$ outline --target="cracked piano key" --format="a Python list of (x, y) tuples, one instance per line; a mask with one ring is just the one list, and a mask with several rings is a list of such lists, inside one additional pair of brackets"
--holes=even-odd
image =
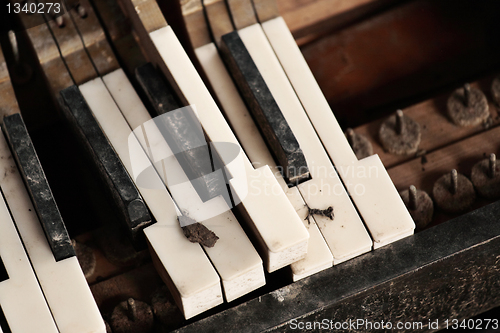
[(27, 191), (4, 136), (0, 134), (0, 174), (6, 175), (0, 180), (0, 186), (27, 253), (55, 322), (60, 333), (74, 333), (76, 328), (81, 333), (105, 333), (105, 327), (101, 315), (79, 265), (77, 258), (73, 256), (60, 261), (56, 261)]
[[(308, 240), (309, 236), (305, 227), (282, 191), (277, 191), (279, 185), (268, 167), (264, 166), (258, 169), (252, 167), (245, 154), (241, 152), (245, 168), (235, 167), (226, 156), (221, 155), (222, 160), (233, 178), (229, 181), (233, 197), (244, 200), (236, 207), (245, 217), (244, 221), (248, 226), (256, 240), (255, 245), (264, 261), (266, 269), (270, 272), (274, 271), (300, 259), (306, 255)], [(121, 1), (140, 38), (141, 47), (147, 49), (148, 54), (154, 65), (162, 71), (184, 104), (198, 107), (201, 111), (197, 115), (209, 140), (213, 142), (228, 142), (239, 146), (238, 142), (180, 43), (174, 33), (171, 27), (167, 25), (155, 1), (148, 0), (144, 2), (132, 1)], [(252, 181), (254, 185), (253, 191), (248, 191), (248, 185)], [(151, 16), (155, 17), (155, 25), (149, 20)]]
[(308, 230), (310, 235), (307, 253), (306, 257), (291, 264), (292, 277), (294, 281), (308, 276), (333, 265), (333, 257), (324, 239), (315, 223), (308, 224), (305, 220), (305, 203), (297, 188), (293, 187), (289, 188), (278, 169), (259, 131), (221, 59), (215, 45), (211, 43), (195, 49), (195, 53), (229, 121), (243, 148), (255, 166), (268, 165), (290, 202)]
[[(211, 218), (203, 221), (201, 215), (198, 221), (214, 232), (219, 238), (214, 247), (204, 247), (207, 254), (221, 277), (224, 294), (227, 301), (231, 301), (264, 285), (265, 281), (263, 266), (261, 259), (223, 198), (217, 197), (211, 200), (214, 205), (207, 205), (198, 198), (196, 191), (190, 184), (179, 163), (173, 159), (163, 160), (165, 171), (176, 175), (174, 182), (168, 182), (171, 178), (163, 173), (162, 168), (157, 170), (182, 212), (192, 212), (190, 217), (195, 217), (196, 209), (206, 207), (207, 211), (202, 214)], [(168, 156), (171, 152), (161, 133), (154, 123), (122, 70), (118, 70), (107, 75), (103, 79), (118, 107), (117, 111), (123, 122), (131, 128), (142, 126), (144, 130), (143, 135), (148, 138), (149, 148), (153, 153), (149, 156), (154, 158), (154, 152), (163, 151)], [(138, 135), (143, 148), (147, 148), (142, 136)], [(102, 112), (109, 115), (111, 108), (102, 108)], [(118, 119), (109, 123), (117, 127)], [(120, 109), (124, 116), (120, 115)], [(153, 166), (159, 166), (156, 162)], [(222, 210), (216, 209), (222, 206)]]
[[(266, 269), (271, 272), (303, 258), (306, 254), (309, 235), (307, 231), (283, 193), (272, 189), (279, 188), (279, 185), (267, 166), (255, 170), (250, 164), (245, 155), (243, 155), (246, 170), (247, 178), (241, 181), (230, 181), (231, 188), (237, 196), (244, 199), (238, 207), (247, 218), (251, 228), (258, 239), (258, 247), (266, 265)], [(159, 53), (189, 104), (198, 106), (201, 111), (197, 114), (206, 133), (212, 142), (229, 142), (240, 146), (202, 81), (170, 27), (166, 26), (151, 33), (150, 36)], [(242, 172), (223, 159), (230, 173), (236, 178)], [(255, 191), (246, 191), (251, 180), (255, 185)]]
[(334, 257), (334, 265), (371, 250), (372, 244), (371, 240), (334, 167), (329, 159), (304, 110), (271, 47), (260, 25), (256, 24), (241, 30), (238, 32), (250, 55), (262, 74), (264, 79), (301, 146), (308, 164), (311, 175), (310, 179), (298, 185), (299, 191), (310, 208), (323, 209), (332, 206), (335, 212), (335, 218), (332, 222), (327, 216), (313, 216), (330, 248)]
[(51, 190), (37, 156), (32, 142), (20, 114), (18, 113), (4, 117), (2, 127), (13, 153), (34, 204), (35, 208), (56, 261), (62, 260), (76, 255), (65, 226), (52, 194)]
[[(373, 238), (374, 249), (412, 234), (415, 227), (414, 223), (395, 187), (382, 164), (377, 154), (358, 161), (339, 125), (297, 45), (281, 16), (262, 23), (262, 27), (278, 59), (295, 91), (330, 158), (340, 175)], [(355, 185), (365, 190), (362, 196), (354, 193)], [(370, 169), (379, 176), (376, 177), (365, 177)], [(366, 171), (358, 174), (355, 170)], [(262, 4), (265, 2), (253, 0)]]
[(91, 155), (96, 160), (101, 174), (108, 185), (108, 189), (112, 192), (112, 195), (118, 205), (119, 211), (126, 224), (128, 234), (136, 245), (140, 245), (143, 240), (141, 230), (152, 223), (151, 217), (148, 210), (132, 180), (104, 134), (98, 124), (88, 107), (87, 103), (75, 85), (65, 89), (60, 93), (62, 100), (61, 105), (65, 115), (76, 133), (80, 138)]
[(187, 112), (178, 112), (181, 106), (176, 102), (172, 92), (156, 69), (149, 63), (136, 69), (136, 76), (146, 96), (158, 115), (168, 115), (156, 118), (155, 122), (187, 175), (203, 201), (207, 201), (220, 195), (231, 205), (230, 199), (227, 194), (226, 181), (221, 173), (215, 173), (217, 165), (211, 161), (216, 160), (207, 144), (203, 131), (195, 115)]
[(2, 195), (0, 195), (0, 311), (5, 319), (5, 322), (0, 318), (0, 332), (2, 332), (2, 325), (6, 332), (38, 332), (57, 333), (58, 331), (51, 313), (23, 246)]
[[(158, 175), (153, 173), (150, 181), (153, 188), (138, 187), (152, 214), (157, 222), (149, 227), (143, 229), (152, 252), (154, 263), (163, 279), (169, 284), (175, 296), (176, 302), (186, 318), (190, 318), (217, 305), (222, 304), (222, 295), (219, 277), (199, 244), (191, 243), (185, 238), (177, 221), (177, 211), (174, 203)], [(93, 95), (93, 99), (88, 99), (87, 112), (91, 112), (91, 106), (97, 114), (107, 118), (108, 122), (99, 121), (109, 138), (119, 145), (112, 148), (121, 156), (125, 168), (131, 169), (131, 162), (128, 149), (134, 152), (134, 164), (143, 170), (150, 166), (150, 162), (137, 140), (129, 141), (131, 130), (121, 117), (120, 112), (102, 82), (101, 77), (89, 82), (82, 90), (88, 90)], [(78, 88), (74, 87), (73, 95), (79, 95), (83, 104), (84, 97)], [(92, 91), (91, 87), (96, 85), (102, 89)]]

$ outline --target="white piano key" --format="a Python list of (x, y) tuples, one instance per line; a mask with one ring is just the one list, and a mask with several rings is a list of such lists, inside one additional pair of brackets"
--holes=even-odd
[(306, 157), (312, 179), (304, 182), (298, 186), (302, 195), (311, 208), (324, 209), (333, 205), (335, 218), (332, 222), (328, 217), (316, 215), (315, 219), (334, 257), (334, 265), (371, 250), (372, 242), (363, 224), (345, 190), (336, 172), (287, 78), (259, 23), (238, 31), (240, 36), (284, 115)]
[(374, 241), (374, 250), (395, 241), (413, 234), (415, 225), (405, 205), (390, 178), (378, 155), (375, 154), (353, 163), (349, 166), (342, 166), (341, 173), (350, 190), (349, 192), (357, 206), (367, 225)]
[[(173, 201), (159, 177), (156, 173), (152, 173), (149, 182), (153, 185), (152, 188), (137, 187), (157, 222), (156, 224), (144, 229), (146, 235), (151, 246), (168, 274), (168, 278), (175, 287), (174, 292), (176, 301), (183, 312), (186, 318), (190, 318), (223, 302), (220, 280), (212, 265), (198, 243), (192, 243), (185, 237), (177, 220), (177, 211)], [(107, 137), (128, 171), (131, 175), (132, 165), (131, 158), (135, 159), (134, 164), (144, 170), (152, 164), (137, 140), (129, 136), (132, 132), (105, 86), (101, 78), (97, 78), (79, 87), (82, 94)], [(134, 154), (129, 156), (129, 148)], [(157, 237), (162, 234), (162, 238)]]
[(262, 28), (271, 46), (296, 93), (328, 153), (335, 164), (349, 164), (357, 159), (327, 102), (295, 41), (282, 17), (278, 17), (261, 24)]
[(271, 155), (260, 133), (242, 99), (239, 94), (237, 89), (222, 61), (215, 45), (211, 43), (195, 49), (195, 53), (229, 121), (243, 148), (255, 167), (268, 164), (288, 198), (308, 229), (310, 236), (307, 254), (305, 258), (291, 264), (291, 268), (294, 281), (333, 266), (333, 256), (312, 217), (310, 226), (304, 219), (308, 213), (304, 201), (296, 187), (288, 188)]
[[(46, 302), (16, 229), (10, 215), (2, 195), (0, 193), (0, 257), (2, 260), (9, 278), (0, 282), (0, 305), (10, 329), (13, 333), (20, 332), (26, 332), (57, 333), (58, 331), (49, 308)], [(0, 163), (5, 165), (5, 156), (1, 155), (2, 159)], [(1, 132), (2, 140), (4, 135)]]
[[(7, 175), (0, 180), (0, 185), (30, 260), (47, 303), (58, 328), (61, 333), (106, 333), (105, 325), (91, 292), (75, 256), (56, 262), (30, 199), (3, 134), (0, 137), (0, 174)], [(39, 332), (35, 328), (26, 332)]]
[[(415, 227), (413, 220), (405, 207), (385, 169), (381, 164), (378, 157), (373, 157), (359, 163), (318, 85), (295, 41), (282, 17), (277, 17), (261, 24), (272, 47), (323, 144), (345, 183), (351, 182), (365, 189), (366, 195), (361, 196), (351, 193), (355, 189), (348, 185), (348, 190), (368, 227), (376, 248), (412, 234)], [(356, 178), (356, 173), (341, 171), (349, 169), (369, 168), (370, 166), (377, 168), (379, 177), (375, 179)], [(393, 198), (394, 200), (385, 200), (385, 198)], [(369, 196), (374, 200), (366, 200)]]
[[(241, 207), (243, 214), (248, 216), (250, 226), (260, 241), (259, 248), (265, 262), (266, 269), (271, 272), (305, 257), (309, 235), (305, 227), (296, 214), (283, 192), (275, 190), (281, 188), (267, 166), (255, 170), (244, 155), (245, 168), (247, 178), (242, 181), (238, 175), (243, 171), (230, 163), (221, 153), (222, 160), (233, 177), (230, 181), (231, 188), (239, 198), (244, 198)], [(170, 27), (166, 26), (149, 34), (164, 63), (189, 104), (199, 108), (198, 117), (207, 135), (212, 142), (228, 142), (238, 145), (239, 144), (218, 108)], [(254, 185), (254, 189), (249, 189), (250, 182)]]
[[(168, 174), (175, 174), (174, 182), (179, 185), (172, 186), (166, 183), (171, 192), (174, 199), (181, 210), (189, 212), (189, 216), (203, 224), (216, 233), (219, 239), (214, 247), (205, 249), (221, 278), (225, 296), (229, 302), (264, 285), (265, 280), (262, 261), (225, 201), (221, 196), (212, 199), (203, 204), (175, 157), (163, 161)], [(132, 170), (127, 142), (130, 138), (132, 124), (127, 123), (120, 110), (131, 118), (136, 126), (135, 119), (144, 119), (149, 117), (149, 121), (142, 123), (135, 127), (143, 126), (148, 140), (148, 146), (139, 139), (142, 147), (151, 151), (160, 150), (168, 156), (172, 156), (170, 149), (130, 83), (121, 69), (103, 77), (109, 93), (100, 79), (96, 79), (85, 84), (80, 87), (84, 96), (92, 97), (89, 105), (116, 150), (131, 174)], [(204, 212), (197, 218), (195, 209), (200, 207), (217, 213)], [(139, 158), (148, 159), (144, 152)], [(138, 186), (141, 193), (148, 190)], [(222, 206), (223, 213), (219, 214), (220, 210), (216, 209)], [(163, 170), (156, 170), (163, 176)], [(134, 163), (138, 156), (133, 155)], [(205, 220), (202, 216), (210, 216)]]

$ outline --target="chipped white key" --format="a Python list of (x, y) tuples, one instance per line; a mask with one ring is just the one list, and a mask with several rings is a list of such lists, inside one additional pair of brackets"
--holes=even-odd
[[(235, 197), (244, 198), (240, 208), (247, 217), (255, 234), (259, 239), (259, 249), (269, 273), (305, 257), (309, 235), (284, 193), (276, 190), (281, 188), (267, 166), (255, 170), (250, 163), (245, 155), (244, 158), (247, 180), (242, 182), (236, 181), (241, 170), (232, 165), (220, 154), (229, 172), (235, 178), (229, 181)], [(211, 142), (228, 142), (239, 145), (235, 137), (173, 32), (171, 27), (167, 26), (150, 33), (151, 39), (162, 59), (188, 103), (197, 107), (199, 119), (205, 131)]]
[(324, 209), (333, 205), (335, 217), (333, 221), (324, 216), (314, 215), (315, 219), (334, 257), (334, 264), (342, 262), (369, 251), (372, 245), (371, 240), (347, 193), (312, 126), (271, 47), (260, 25), (256, 24), (239, 31), (238, 33), (269, 88), (305, 154), (312, 179), (298, 185), (300, 191), (310, 208)]
[[(230, 180), (230, 186), (233, 193), (233, 198), (244, 199), (243, 203), (236, 206), (242, 214), (257, 240), (255, 245), (264, 261), (266, 269), (271, 272), (303, 258), (306, 254), (309, 235), (282, 191), (271, 192), (280, 187), (267, 166), (256, 170), (252, 166), (244, 154), (245, 171), (247, 177), (247, 181), (236, 181), (243, 170), (230, 165), (226, 159), (222, 161), (234, 178)], [(187, 105), (197, 106), (199, 118), (210, 142), (228, 142), (239, 145), (232, 132), (173, 32), (164, 19), (155, 1), (124, 0), (123, 3), (140, 38), (141, 44), (148, 51), (148, 55), (154, 64), (165, 74), (183, 102)], [(254, 181), (255, 193), (249, 190), (249, 182)]]
[(3, 162), (0, 166), (0, 173), (8, 175), (0, 180), (0, 184), (7, 203), (43, 292), (60, 333), (106, 333), (105, 325), (91, 292), (75, 256), (56, 262), (29, 197), (3, 134), (0, 137), (0, 154)]
[(307, 254), (305, 258), (291, 264), (291, 268), (294, 281), (305, 277), (332, 266), (333, 262), (333, 257), (312, 216), (310, 225), (306, 220), (307, 211), (304, 201), (299, 192), (297, 187), (288, 188), (271, 155), (261, 135), (220, 57), (216, 47), (212, 42), (195, 49), (195, 53), (206, 74), (215, 93), (234, 131), (254, 166), (268, 165), (271, 169), (288, 198), (308, 229), (310, 236)]
[[(30, 263), (2, 195), (0, 195), (0, 258), (1, 258), (8, 276), (6, 280), (0, 281), (0, 306), (6, 319), (11, 332), (26, 332), (57, 333), (58, 331)], [(1, 155), (0, 163), (5, 164), (7, 156)], [(3, 133), (0, 133), (1, 139), (3, 140)], [(11, 177), (10, 172), (6, 177)], [(36, 214), (33, 210), (32, 214)]]
[[(209, 200), (208, 204), (213, 202), (216, 207), (201, 203), (200, 198), (175, 158), (163, 160), (167, 175), (175, 174), (172, 183), (179, 184), (172, 186), (166, 183), (180, 209), (189, 212), (189, 216), (202, 223), (217, 234), (219, 239), (213, 248), (204, 248), (221, 277), (225, 295), (227, 300), (231, 301), (265, 284), (262, 261), (223, 198), (219, 197)], [(117, 152), (124, 161), (130, 173), (134, 172), (129, 161), (132, 157), (135, 163), (137, 156), (129, 156), (124, 135), (130, 135), (132, 126), (138, 127), (138, 138), (147, 137), (148, 147), (144, 141), (139, 139), (142, 147), (156, 152), (160, 151), (168, 156), (172, 156), (170, 149), (122, 70), (117, 70), (103, 78), (110, 92), (106, 91), (100, 79), (93, 80), (80, 87), (84, 95), (99, 100), (99, 104), (89, 101), (89, 105), (106, 133), (108, 129), (116, 138), (109, 138)], [(207, 212), (197, 212), (190, 207), (201, 207), (205, 210), (213, 210), (222, 205), (222, 214), (211, 214)], [(120, 110), (134, 122), (149, 117), (149, 121), (129, 125)], [(163, 176), (163, 168), (157, 171)], [(202, 217), (209, 216), (208, 220)], [(121, 128), (120, 134), (116, 132)], [(114, 105), (115, 100), (118, 106)]]
[[(317, 83), (295, 41), (282, 17), (277, 17), (261, 24), (271, 45), (318, 135), (336, 167), (365, 222), (374, 241), (374, 249), (412, 234), (415, 227), (414, 223), (378, 156), (371, 156), (366, 160), (358, 161)], [(363, 177), (370, 168), (377, 170), (377, 177)], [(356, 195), (355, 185), (358, 189), (363, 188), (363, 195)]]
[[(155, 264), (161, 263), (161, 267), (157, 266), (161, 276), (170, 286), (175, 299), (186, 318), (190, 318), (223, 302), (219, 277), (199, 244), (192, 243), (185, 237), (177, 220), (177, 213), (175, 205), (159, 177), (154, 172), (149, 179), (153, 187), (139, 189), (148, 207), (158, 223), (144, 229), (147, 239), (157, 258)], [(133, 153), (135, 165), (144, 169), (149, 166), (150, 162), (137, 140), (128, 141), (131, 131), (100, 78), (98, 78), (80, 89), (88, 94), (86, 100), (90, 108), (95, 110), (95, 114), (101, 115), (101, 120), (100, 124), (127, 169), (131, 167), (129, 148)], [(85, 95), (80, 97), (82, 101)], [(102, 108), (106, 111), (102, 114)]]

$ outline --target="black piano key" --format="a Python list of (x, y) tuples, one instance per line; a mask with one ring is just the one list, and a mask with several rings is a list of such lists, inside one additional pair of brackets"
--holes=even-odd
[(236, 30), (222, 37), (221, 51), (225, 62), (233, 76), (250, 110), (278, 163), (283, 169), (284, 176), (289, 183), (295, 184), (307, 179), (310, 177), (306, 159), (293, 133), (252, 58), (242, 41)]
[(0, 328), (2, 333), (12, 333), (2, 308), (0, 303)]
[(136, 68), (136, 77), (148, 100), (155, 112), (155, 122), (184, 171), (199, 195), (204, 202), (220, 195), (230, 204), (226, 183), (223, 173), (214, 171), (220, 169), (220, 164), (215, 152), (211, 151), (199, 122), (192, 109), (186, 109), (182, 112), (175, 111), (182, 107), (177, 101), (172, 91), (151, 63)]
[(9, 279), (9, 277), (4, 264), (1, 257), (0, 258), (0, 282), (4, 281), (5, 280)]
[(121, 216), (121, 220), (125, 221), (128, 234), (136, 247), (141, 249), (145, 244), (145, 239), (141, 230), (153, 223), (150, 213), (133, 181), (99, 125), (86, 101), (77, 86), (72, 86), (65, 89), (60, 92), (61, 101), (63, 112), (80, 139), (98, 167), (100, 174), (103, 178), (116, 204)]
[(76, 255), (66, 228), (39, 160), (23, 120), (20, 114), (17, 113), (4, 118), (2, 127), (15, 159), (32, 200), (36, 211), (56, 261), (59, 261)]

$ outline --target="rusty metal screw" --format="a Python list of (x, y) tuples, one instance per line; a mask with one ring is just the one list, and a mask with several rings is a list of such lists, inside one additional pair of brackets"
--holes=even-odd
[(451, 119), (456, 125), (463, 126), (474, 126), (486, 121), (490, 115), (489, 108), (486, 96), (478, 89), (473, 88), (467, 83), (461, 88), (456, 89), (449, 98), (447, 103), (448, 113)]
[(472, 169), (471, 175), (471, 179), (478, 193), (482, 196), (486, 198), (493, 199), (500, 198), (500, 173), (496, 161), (496, 154), (490, 154), (489, 158), (483, 160), (475, 164)]
[(405, 116), (402, 110), (399, 110), (383, 122), (379, 130), (379, 138), (385, 150), (391, 153), (399, 155), (408, 155), (416, 153), (421, 139), (421, 133), (419, 124), (407, 116)]
[(445, 174), (436, 181), (433, 188), (433, 196), (437, 205), (443, 210), (450, 213), (459, 213), (468, 209), (474, 202), (476, 197), (473, 185), (470, 180), (463, 175), (458, 173), (454, 168), (450, 173)]
[(138, 333), (136, 332), (147, 333), (152, 331), (154, 324), (154, 317), (151, 308), (147, 303), (129, 298), (129, 299), (118, 304), (113, 311), (110, 320), (110, 325), (114, 333)]
[(409, 212), (413, 219), (418, 229), (422, 229), (429, 224), (432, 220), (434, 210), (434, 206), (431, 198), (425, 191), (417, 190), (414, 185), (410, 185), (409, 189), (400, 192), (403, 201), (408, 208)]

